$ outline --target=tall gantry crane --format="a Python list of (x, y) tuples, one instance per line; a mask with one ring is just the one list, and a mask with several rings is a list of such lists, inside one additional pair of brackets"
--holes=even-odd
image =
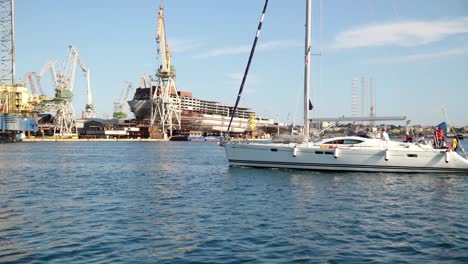
[(21, 126), (23, 132), (30, 131), (37, 131), (37, 118), (28, 116), (32, 109), (29, 101), (30, 95), (26, 87), (16, 83), (15, 62), (15, 42), (14, 19), (14, 0), (0, 0), (0, 134), (5, 135), (14, 142), (15, 136)]
[(94, 108), (92, 102), (90, 82), (90, 72), (81, 59), (78, 49), (70, 45), (67, 57), (62, 67), (59, 67), (58, 63), (54, 60), (50, 61), (46, 64), (38, 75), (40, 80), (47, 72), (50, 72), (55, 93), (54, 99), (40, 101), (40, 110), (45, 111), (50, 111), (55, 112), (54, 127), (54, 135), (66, 136), (75, 134), (74, 130), (76, 125), (76, 118), (72, 102), (73, 96), (73, 91), (75, 78), (76, 66), (79, 65), (87, 80), (87, 94), (86, 117), (95, 117)]
[(180, 129), (181, 125), (181, 100), (177, 93), (175, 82), (176, 73), (174, 68), (171, 63), (171, 54), (166, 37), (164, 15), (163, 1), (161, 0), (158, 15), (158, 27), (156, 41), (158, 48), (158, 52), (161, 56), (161, 64), (156, 74), (157, 80), (156, 90), (153, 95), (152, 102), (151, 127), (152, 129), (155, 122), (159, 122), (163, 131), (169, 131), (171, 136), (174, 129)]
[(15, 83), (15, 56), (14, 33), (14, 0), (0, 0), (0, 84), (5, 85), (9, 85), (13, 86)]
[(134, 88), (133, 83), (127, 81), (125, 86), (122, 90), (118, 101), (115, 101), (113, 105), (113, 117), (118, 119), (122, 119), (127, 117), (126, 111), (127, 103), (128, 98), (130, 93)]
[(54, 125), (54, 136), (59, 136), (63, 137), (75, 134), (74, 128), (76, 127), (76, 121), (74, 109), (72, 103), (73, 91), (73, 85), (70, 81), (70, 78), (63, 73), (57, 61), (51, 60), (43, 67), (39, 74), (39, 79), (42, 79), (45, 74), (49, 71), (52, 81), (52, 85), (54, 89), (54, 96), (50, 99), (41, 101), (37, 109), (41, 112), (55, 112)]
[(9, 112), (12, 102), (11, 94), (14, 93), (15, 75), (15, 57), (14, 34), (14, 5), (13, 0), (0, 0), (0, 114)]

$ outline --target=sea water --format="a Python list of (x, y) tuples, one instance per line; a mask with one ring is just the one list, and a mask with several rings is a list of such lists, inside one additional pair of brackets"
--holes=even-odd
[(25, 263), (112, 263), (121, 262), (144, 263), (228, 263), (251, 262), (256, 263), (315, 262), (454, 263), (468, 263), (468, 175), (443, 173), (433, 174), (352, 173), (244, 168), (229, 168), (223, 148), (214, 143), (168, 142), (161, 143), (147, 142), (69, 142), (63, 143), (24, 143), (0, 145), (0, 262)]

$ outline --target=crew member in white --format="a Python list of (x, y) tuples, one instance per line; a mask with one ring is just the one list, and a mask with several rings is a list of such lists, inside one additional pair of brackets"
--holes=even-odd
[(386, 132), (386, 128), (383, 128), (382, 131), (382, 139), (386, 141), (390, 141), (388, 133)]

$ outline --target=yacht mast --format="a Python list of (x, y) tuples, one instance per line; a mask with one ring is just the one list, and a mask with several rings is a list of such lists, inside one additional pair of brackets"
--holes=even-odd
[(309, 108), (308, 110), (309, 102), (310, 77), (310, 55), (311, 43), (310, 45), (311, 39), (310, 33), (311, 21), (311, 9), (312, 5), (311, 0), (307, 0), (306, 15), (306, 25), (305, 48), (305, 60), (304, 83), (304, 126), (303, 133), (306, 141), (308, 141), (309, 135)]
[(265, 15), (269, 0), (265, 0), (265, 2), (260, 20), (258, 26), (257, 30), (251, 50), (246, 68), (244, 74), (238, 94), (234, 107), (231, 113), (231, 117), (226, 132), (228, 134), (230, 130), (233, 119), (236, 113), (237, 108), (240, 101), (246, 79), (249, 71), (253, 56), (254, 55), (258, 39), (261, 31), (262, 25)]

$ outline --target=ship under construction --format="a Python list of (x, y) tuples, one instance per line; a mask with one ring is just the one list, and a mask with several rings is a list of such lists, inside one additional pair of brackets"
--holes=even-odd
[[(180, 102), (177, 108), (180, 109), (181, 123), (180, 130), (193, 130), (205, 132), (220, 133), (226, 131), (230, 120), (230, 117), (234, 107), (220, 102), (206, 100), (194, 98), (191, 92), (180, 91), (171, 95), (171, 98)], [(270, 126), (274, 125), (273, 120), (257, 117), (255, 112), (247, 108), (239, 107), (236, 111), (230, 130), (237, 133), (242, 133), (248, 130), (254, 130), (255, 127)], [(133, 100), (127, 101), (137, 120), (141, 121), (151, 119), (152, 108), (151, 99), (154, 95), (154, 92), (158, 93), (158, 88), (154, 86), (151, 88), (137, 88)]]

